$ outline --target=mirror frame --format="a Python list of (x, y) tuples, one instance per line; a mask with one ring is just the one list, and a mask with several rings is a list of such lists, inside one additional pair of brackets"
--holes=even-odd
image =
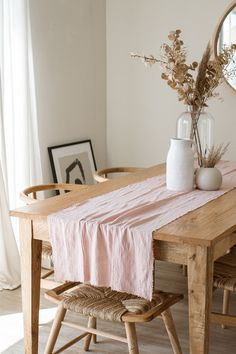
[[(225, 19), (228, 15), (236, 6), (236, 0), (234, 0), (226, 9), (224, 13), (218, 22), (218, 23), (214, 32), (212, 39), (212, 46), (214, 53), (215, 58), (217, 55), (217, 43), (219, 36), (220, 31), (222, 27), (223, 23)], [(225, 82), (236, 92), (236, 87), (233, 87), (225, 78)]]

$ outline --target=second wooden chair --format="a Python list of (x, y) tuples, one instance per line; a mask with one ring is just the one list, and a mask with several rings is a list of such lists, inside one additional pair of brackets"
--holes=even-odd
[(94, 180), (97, 182), (104, 182), (112, 178), (111, 177), (111, 176), (123, 174), (125, 173), (125, 174), (137, 172), (142, 170), (144, 168), (134, 167), (112, 167), (110, 168), (102, 169), (95, 172), (94, 176)]
[(224, 329), (226, 325), (227, 326), (236, 326), (236, 315), (229, 315), (229, 301), (230, 293), (236, 292), (236, 246), (230, 250), (230, 252), (224, 256), (220, 258), (215, 262), (214, 271), (214, 280), (213, 284), (216, 289), (222, 289), (224, 292), (223, 305), (223, 309), (222, 313), (212, 313), (212, 322), (216, 323), (221, 324)]

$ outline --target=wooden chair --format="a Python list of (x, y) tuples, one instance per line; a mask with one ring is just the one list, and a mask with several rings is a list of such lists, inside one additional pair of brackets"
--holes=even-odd
[[(89, 350), (92, 335), (98, 335), (116, 340), (122, 342), (127, 343), (130, 354), (139, 354), (135, 324), (137, 323), (148, 322), (159, 316), (163, 319), (171, 344), (174, 353), (178, 354), (182, 353), (170, 310), (171, 306), (181, 300), (184, 296), (155, 290), (153, 294), (153, 299), (151, 302), (136, 296), (111, 290), (110, 288), (96, 287), (87, 284), (73, 283), (70, 282), (54, 289), (49, 291), (45, 294), (46, 298), (58, 304), (57, 312), (51, 330), (44, 354), (52, 354), (61, 326), (63, 325), (83, 331), (80, 335), (67, 343), (61, 348), (57, 349), (55, 353), (59, 353), (85, 337), (84, 348), (85, 351)], [(99, 330), (96, 327), (96, 318), (104, 320), (123, 323), (126, 331), (126, 337), (118, 336), (112, 333)], [(64, 319), (66, 314), (67, 310), (89, 317), (88, 326), (82, 326)]]
[[(84, 185), (75, 184), (57, 183), (52, 183), (48, 184), (37, 185), (31, 186), (23, 190), (20, 194), (20, 199), (26, 203), (26, 204), (30, 204), (35, 203), (40, 199), (45, 199), (45, 191), (65, 191), (67, 192), (75, 190), (82, 190), (88, 187)], [(49, 289), (56, 286), (54, 281), (46, 279), (54, 273), (53, 267), (52, 248), (50, 242), (44, 241), (42, 243), (42, 262), (43, 266), (42, 267), (46, 269), (50, 269), (41, 276), (41, 287), (44, 288)], [(43, 193), (43, 198), (41, 197)]]
[(94, 175), (94, 180), (97, 182), (104, 182), (110, 179), (109, 175), (115, 174), (128, 173), (133, 173), (139, 171), (140, 171), (144, 168), (132, 167), (112, 167), (110, 168), (102, 169), (95, 172)]
[(231, 292), (236, 292), (236, 247), (233, 247), (228, 254), (220, 258), (215, 262), (214, 271), (214, 279), (213, 284), (215, 289), (223, 289), (224, 293), (223, 298), (223, 306), (222, 313), (212, 313), (212, 322), (216, 323), (221, 324), (224, 329), (227, 326), (236, 326), (236, 315), (233, 316), (228, 314), (229, 310), (229, 301)]

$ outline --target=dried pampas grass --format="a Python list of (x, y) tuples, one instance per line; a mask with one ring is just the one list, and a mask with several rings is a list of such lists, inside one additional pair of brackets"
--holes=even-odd
[(202, 106), (204, 100), (202, 99), (204, 98), (207, 84), (207, 72), (211, 54), (211, 50), (209, 42), (203, 55), (198, 68), (198, 73), (196, 79), (195, 90), (196, 88), (195, 97), (195, 105), (198, 106)]
[(210, 149), (206, 150), (203, 156), (202, 162), (202, 166), (205, 167), (213, 167), (220, 161), (222, 157), (227, 151), (230, 143), (226, 143), (228, 144), (221, 144), (217, 146), (213, 145)]

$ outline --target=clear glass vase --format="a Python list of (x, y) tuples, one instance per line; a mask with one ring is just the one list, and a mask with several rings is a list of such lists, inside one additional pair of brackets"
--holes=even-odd
[(214, 142), (214, 119), (210, 113), (203, 108), (200, 110), (196, 110), (191, 106), (186, 106), (186, 110), (178, 117), (177, 122), (177, 137), (184, 139), (193, 139), (197, 146), (198, 152), (204, 154), (207, 150), (213, 146)]
[(177, 121), (176, 134), (177, 138), (185, 139), (189, 139), (191, 138), (193, 125), (192, 124), (192, 118), (191, 114), (193, 111), (192, 106), (186, 106), (186, 108), (184, 112), (178, 117)]
[(202, 146), (203, 152), (207, 149), (211, 148), (213, 146), (214, 142), (214, 119), (212, 115), (204, 109), (203, 109), (199, 117), (198, 124), (198, 130), (200, 137), (201, 144)]

